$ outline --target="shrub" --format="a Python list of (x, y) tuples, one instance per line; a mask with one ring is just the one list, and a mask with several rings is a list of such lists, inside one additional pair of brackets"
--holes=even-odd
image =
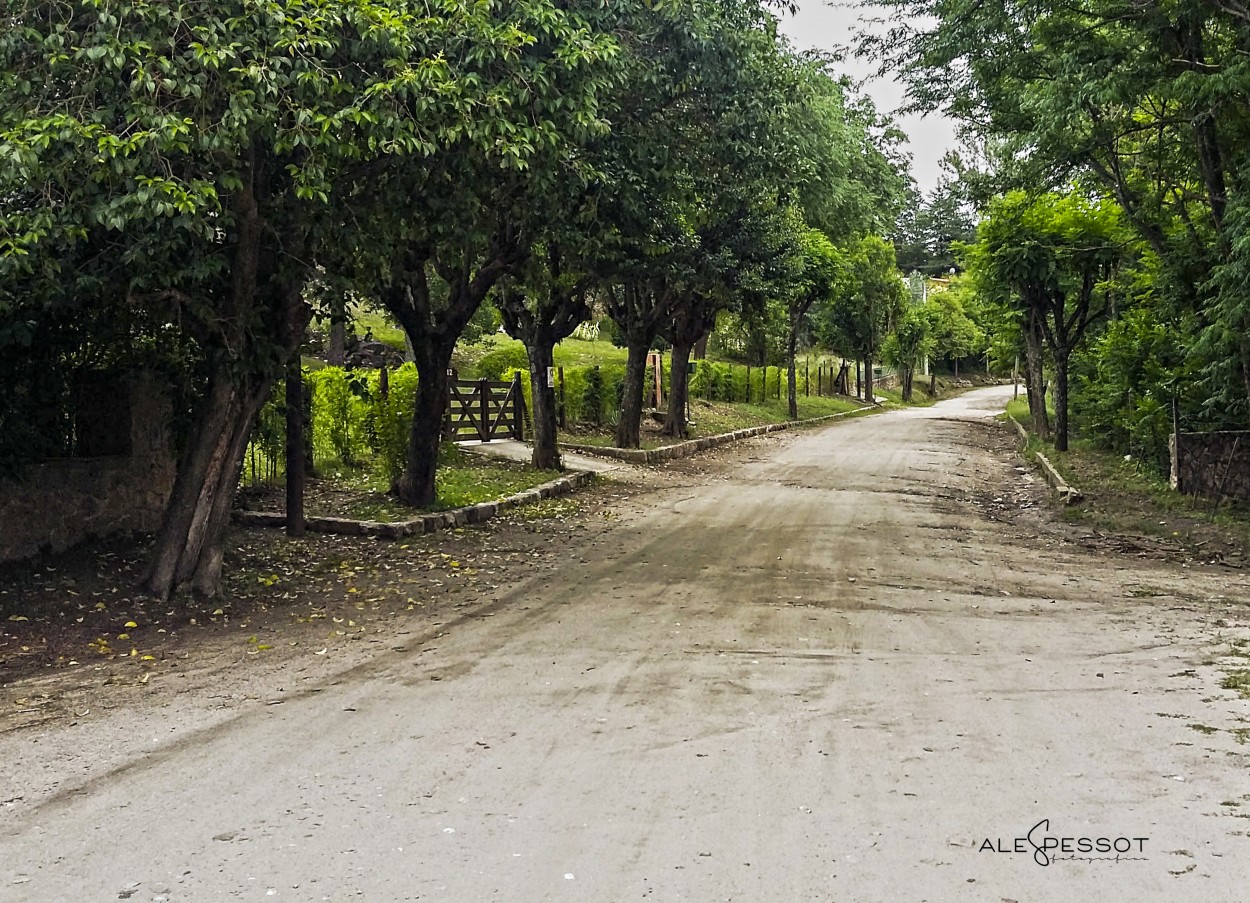
[(526, 370), (529, 365), (527, 354), (524, 346), (510, 345), (489, 352), (480, 358), (475, 367), (476, 377), (492, 380), (502, 380), (510, 378), (509, 371)]
[(373, 437), (373, 446), (386, 476), (392, 482), (402, 474), (405, 465), (414, 410), (418, 376), (415, 364), (407, 363), (388, 374), (388, 392), (384, 398), (380, 391), (380, 374), (376, 370), (371, 377), (371, 390), (370, 415)]
[(363, 452), (367, 447), (366, 414), (370, 393), (368, 376), (362, 371), (348, 370), (338, 367), (325, 367), (311, 374), (309, 381), (312, 391), (312, 422), (314, 459), (337, 460), (349, 467), (363, 461)]

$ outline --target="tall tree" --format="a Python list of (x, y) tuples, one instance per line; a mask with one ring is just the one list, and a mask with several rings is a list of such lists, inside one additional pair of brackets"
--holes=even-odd
[(540, 199), (563, 179), (583, 179), (581, 157), (588, 139), (604, 131), (597, 97), (616, 79), (611, 64), (619, 49), (614, 37), (593, 26), (605, 8), (590, 2), (565, 4), (536, 0), (492, 10), (487, 34), (453, 33), (443, 51), (445, 63), (483, 94), (465, 107), (466, 117), (448, 142), (370, 174), (355, 185), (348, 205), (368, 212), (352, 220), (349, 262), (358, 277), (404, 328), (419, 373), (406, 465), (392, 487), (400, 499), (417, 507), (435, 503), (437, 459), (449, 389), (448, 373), (454, 346), (483, 302), (503, 278), (519, 273), (541, 234), (533, 210), (544, 209)]
[(1001, 143), (999, 187), (1044, 190), (1077, 183), (1115, 199), (1133, 228), (1159, 258), (1155, 289), (1173, 297), (1172, 306), (1192, 313), (1201, 341), (1179, 336), (1207, 377), (1207, 397), (1215, 402), (1188, 411), (1192, 418), (1214, 424), (1250, 418), (1250, 344), (1238, 339), (1250, 332), (1250, 319), (1234, 281), (1212, 277), (1245, 266), (1244, 219), (1233, 215), (1250, 184), (1250, 109), (1243, 88), (1250, 74), (1250, 15), (1240, 3), (1185, 2), (1165, 4), (1102, 0), (1073, 5), (1020, 0), (986, 5), (972, 0), (871, 0), (900, 23), (883, 37), (865, 41), (865, 49), (905, 76), (916, 108), (944, 109), (987, 140)]
[(846, 350), (863, 363), (865, 378), (864, 400), (873, 403), (873, 367), (881, 352), (883, 341), (902, 312), (909, 296), (906, 284), (897, 270), (892, 246), (879, 237), (869, 236), (857, 241), (846, 256), (845, 279), (838, 297), (822, 313), (820, 325), (826, 342), (831, 346)]
[(932, 345), (930, 320), (924, 307), (912, 304), (906, 308), (895, 327), (883, 345), (882, 356), (885, 362), (899, 371), (901, 380), (901, 397), (904, 402), (911, 402), (913, 398), (915, 368), (925, 359)]
[(588, 300), (592, 279), (574, 265), (554, 240), (535, 254), (530, 266), (514, 284), (505, 286), (498, 301), (507, 333), (525, 344), (529, 364), (532, 406), (531, 417), (534, 429), (532, 463), (537, 469), (562, 469), (557, 440), (557, 414), (555, 390), (549, 378), (554, 362), (554, 346), (572, 334), (590, 315)]
[(657, 5), (654, 23), (629, 57), (628, 77), (614, 100), (613, 128), (598, 157), (605, 178), (598, 202), (601, 227), (595, 271), (607, 285), (607, 308), (627, 345), (629, 354), (615, 442), (631, 448), (639, 444), (644, 370), (647, 352), (663, 329), (675, 327), (679, 312), (685, 328), (694, 328), (707, 317), (682, 312), (687, 305), (722, 304), (727, 270), (714, 260), (725, 245), (712, 236), (736, 216), (750, 196), (772, 204), (794, 152), (793, 145), (780, 139), (781, 116), (795, 84), (795, 71), (779, 44), (775, 21), (760, 0), (724, 0), (720, 3)]
[(836, 250), (825, 234), (817, 229), (805, 228), (799, 233), (798, 254), (798, 273), (793, 287), (788, 295), (787, 380), (788, 414), (791, 420), (798, 420), (797, 397), (796, 358), (800, 330), (807, 314), (817, 302), (832, 298), (838, 284), (842, 263)]
[(476, 89), (444, 64), (442, 30), (476, 34), (483, 26), (481, 10), (457, 9), (436, 20), (409, 18), (406, 4), (355, 0), (329, 5), (314, 0), (189, 2), (53, 3), (22, 0), (7, 6), (0, 46), (0, 283), (16, 270), (49, 284), (48, 296), (93, 302), (101, 283), (86, 287), (58, 265), (64, 250), (104, 240), (113, 248), (111, 264), (129, 302), (156, 310), (194, 339), (202, 359), (203, 387), (168, 509), (157, 537), (147, 582), (150, 592), (165, 597), (186, 582), (205, 593), (216, 592), (222, 563), (222, 541), (253, 417), (300, 341), (311, 313), (302, 288), (332, 218), (328, 199), (349, 172), (383, 156), (423, 152), (463, 126), (462, 106)]
[[(1069, 362), (1093, 321), (1106, 313), (1106, 286), (1123, 248), (1118, 209), (1111, 203), (1094, 204), (1077, 194), (1030, 197), (1022, 192), (1012, 192), (991, 206), (969, 258), (976, 279), (990, 292), (1008, 293), (1020, 310), (1029, 349), (1031, 388), (1037, 387), (1040, 336), (1050, 354), (1055, 369), (1055, 446), (1062, 451), (1068, 447)], [(1040, 414), (1033, 410), (1035, 425)]]

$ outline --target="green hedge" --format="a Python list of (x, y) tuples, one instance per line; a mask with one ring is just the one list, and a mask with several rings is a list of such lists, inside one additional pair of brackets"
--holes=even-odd
[[(388, 373), (388, 393), (381, 395), (381, 370), (352, 370), (329, 366), (305, 373), (305, 382), (311, 410), (310, 437), (314, 466), (340, 465), (350, 467), (379, 466), (390, 480), (402, 473), (406, 456), (415, 400), (417, 373), (414, 364), (408, 363)], [(259, 416), (245, 460), (244, 479), (249, 483), (276, 479), (285, 468), (285, 410), (284, 385), (280, 380)]]
[[(408, 363), (388, 372), (389, 392), (382, 397), (379, 370), (351, 370), (329, 365), (305, 374), (311, 409), (311, 441), (314, 466), (377, 466), (392, 480), (404, 470), (417, 383), (416, 365)], [(614, 427), (618, 418), (625, 371), (623, 364), (564, 367), (564, 400), (566, 423)], [(259, 416), (245, 462), (244, 481), (261, 482), (277, 479), (284, 469), (285, 421), (283, 385), (280, 381)], [(691, 397), (723, 402), (744, 402), (747, 397), (747, 366), (698, 360), (691, 378)], [(525, 356), (516, 349), (502, 349), (489, 355), (485, 368), (479, 363), (479, 377), (508, 380), (520, 374), (529, 429), (532, 436), (532, 397), (528, 370), (520, 366), (504, 366)], [(751, 402), (778, 398), (785, 398), (785, 369), (776, 367), (751, 368)], [(662, 382), (666, 397), (671, 387), (670, 360), (663, 361)], [(802, 365), (798, 372), (798, 392), (807, 392)], [(816, 370), (811, 368), (812, 394), (816, 394)]]

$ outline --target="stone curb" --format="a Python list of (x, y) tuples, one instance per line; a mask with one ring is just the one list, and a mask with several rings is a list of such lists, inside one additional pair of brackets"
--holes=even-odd
[[(1070, 505), (1083, 498), (1082, 492), (1067, 483), (1044, 454), (1037, 452), (1033, 454), (1048, 484), (1056, 494), (1062, 498), (1065, 505)], [(1029, 435), (1024, 426), (1008, 413), (1007, 419), (1014, 426), (1022, 441), (1027, 444)]]
[[(305, 522), (307, 531), (312, 532), (354, 536), (370, 536), (393, 539), (429, 533), (439, 530), (484, 522), (507, 510), (544, 499), (566, 495), (593, 482), (596, 474), (586, 471), (576, 471), (542, 485), (498, 500), (450, 510), (420, 515), (406, 521), (388, 522), (366, 521), (334, 517), (308, 517)], [(236, 510), (232, 513), (235, 523), (245, 526), (262, 527), (285, 527), (285, 514)]]
[(875, 406), (866, 406), (859, 409), (803, 420), (746, 428), (728, 433), (697, 439), (649, 450), (575, 444), (563, 444), (560, 448), (574, 452), (612, 458), (638, 464), (655, 464), (687, 457), (722, 445), (767, 433), (781, 431), (792, 428), (818, 424), (859, 413)]

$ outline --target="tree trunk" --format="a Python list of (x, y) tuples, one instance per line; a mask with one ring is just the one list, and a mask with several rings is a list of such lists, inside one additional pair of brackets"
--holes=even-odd
[(1247, 416), (1250, 420), (1250, 314), (1243, 318), (1243, 328), (1240, 346), (1240, 365), (1247, 406)]
[(557, 443), (557, 414), (555, 388), (548, 385), (548, 372), (553, 366), (553, 342), (549, 334), (539, 331), (527, 346), (527, 355), (529, 363), (532, 401), (532, 417), (534, 432), (532, 464), (538, 470), (563, 470)]
[(346, 354), (346, 322), (342, 315), (336, 312), (331, 319), (327, 351), (327, 362), (334, 366), (343, 366)]
[(692, 351), (692, 343), (673, 343), (671, 355), (671, 379), (666, 420), (661, 432), (666, 436), (682, 439), (688, 438), (688, 431), (686, 415), (689, 392), (689, 382), (688, 365)]
[(631, 343), (628, 348), (628, 355), (618, 422), (614, 438), (615, 445), (620, 448), (640, 448), (641, 419), (647, 356), (649, 348), (648, 344)]
[(144, 582), (146, 591), (161, 599), (168, 599), (181, 584), (195, 577), (195, 591), (209, 595), (216, 594), (214, 575), (219, 576), (222, 557), (221, 547), (247, 445), (257, 413), (267, 397), (271, 383), (263, 381), (250, 387), (239, 387), (231, 380), (227, 363), (221, 363), (210, 378), (209, 386), (194, 428), (179, 465), (177, 478), (154, 544), (150, 567)]
[(448, 370), (454, 342), (430, 340), (414, 348), (418, 375), (414, 412), (404, 473), (395, 481), (392, 490), (400, 500), (411, 506), (423, 508), (432, 506), (436, 500), (436, 475), (438, 454), (442, 436), (449, 384)]
[(1068, 451), (1068, 358), (1066, 353), (1055, 354), (1055, 384), (1054, 388), (1055, 410), (1055, 427), (1054, 444), (1057, 451)]
[(792, 321), (787, 339), (787, 384), (788, 416), (791, 421), (798, 419), (797, 396), (796, 356), (797, 348), (797, 323)]
[(289, 364), (285, 382), (286, 422), (286, 532), (288, 536), (296, 537), (304, 535), (305, 527), (304, 505), (306, 481), (305, 457), (304, 388), (301, 358), (297, 353)]
[(873, 360), (871, 356), (866, 356), (864, 362), (864, 377), (863, 381), (864, 389), (864, 402), (871, 404), (875, 403), (874, 391), (873, 366)]
[(913, 397), (913, 387), (914, 367), (905, 367), (901, 369), (902, 385), (902, 401), (910, 403)]
[(1042, 331), (1036, 314), (1030, 313), (1025, 328), (1027, 392), (1033, 431), (1038, 437), (1044, 440), (1049, 438), (1050, 433), (1049, 422), (1045, 402), (1044, 357), (1044, 348)]

